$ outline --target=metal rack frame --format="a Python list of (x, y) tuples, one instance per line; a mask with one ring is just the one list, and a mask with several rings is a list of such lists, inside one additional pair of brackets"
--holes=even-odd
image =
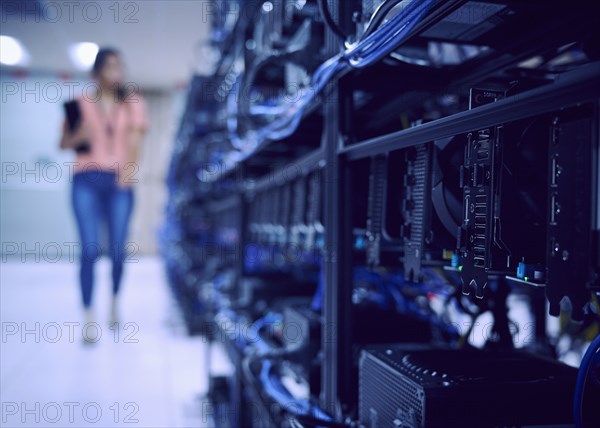
[[(525, 118), (600, 99), (600, 65), (596, 63), (584, 67), (573, 76), (566, 76), (553, 83), (490, 104), (442, 118), (419, 126), (351, 144), (348, 139), (350, 125), (349, 114), (352, 106), (351, 92), (343, 78), (327, 93), (327, 99), (322, 104), (324, 123), (321, 147), (292, 162), (302, 174), (307, 174), (317, 168), (324, 168), (324, 207), (325, 247), (323, 253), (326, 286), (324, 294), (322, 336), (322, 363), (321, 406), (338, 420), (346, 413), (345, 405), (352, 401), (351, 392), (353, 388), (352, 365), (351, 293), (352, 289), (351, 253), (352, 249), (350, 192), (350, 164), (355, 161), (481, 128)], [(239, 246), (237, 273), (238, 277), (237, 286), (239, 290), (243, 273), (243, 252), (246, 229), (247, 202), (254, 192), (265, 190), (276, 184), (271, 177), (264, 177), (246, 186), (241, 192), (241, 199), (235, 201), (241, 209), (240, 234), (242, 240)], [(328, 0), (330, 11), (342, 28), (350, 28), (352, 22), (351, 9), (342, 2)], [(339, 51), (339, 39), (327, 29), (325, 50), (332, 56)], [(600, 204), (596, 216), (596, 227), (600, 229)], [(223, 209), (215, 203), (214, 210)], [(448, 4), (456, 5), (461, 2), (452, 1)], [(600, 181), (595, 188), (600, 188)], [(285, 168), (274, 173), (282, 172)]]

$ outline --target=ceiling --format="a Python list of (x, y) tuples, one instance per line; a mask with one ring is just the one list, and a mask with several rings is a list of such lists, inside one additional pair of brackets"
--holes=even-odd
[(23, 44), (31, 57), (27, 69), (37, 72), (80, 73), (70, 60), (69, 51), (71, 44), (81, 42), (93, 42), (101, 46), (115, 47), (122, 52), (127, 70), (127, 79), (145, 89), (169, 89), (186, 83), (194, 72), (204, 74), (210, 71), (211, 61), (198, 49), (208, 41), (210, 26), (210, 11), (207, 0), (92, 1), (80, 0), (75, 2), (42, 0), (0, 0), (1, 7), (0, 34), (16, 38)]

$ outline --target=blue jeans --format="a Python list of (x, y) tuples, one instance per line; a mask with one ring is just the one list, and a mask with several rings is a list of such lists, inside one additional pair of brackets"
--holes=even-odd
[(77, 173), (73, 175), (72, 198), (73, 207), (79, 231), (81, 248), (80, 282), (83, 305), (87, 308), (91, 307), (94, 276), (94, 264), (101, 254), (99, 235), (101, 225), (105, 220), (108, 226), (110, 255), (112, 266), (113, 296), (119, 292), (124, 263), (126, 256), (126, 241), (129, 222), (133, 206), (133, 192), (131, 188), (119, 188), (116, 183), (116, 174), (111, 172), (90, 171)]

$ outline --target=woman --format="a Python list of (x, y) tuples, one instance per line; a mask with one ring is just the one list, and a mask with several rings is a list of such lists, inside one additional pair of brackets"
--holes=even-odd
[(117, 301), (127, 249), (126, 241), (129, 222), (134, 202), (132, 185), (137, 181), (137, 163), (140, 146), (148, 124), (145, 103), (141, 96), (125, 89), (123, 85), (124, 73), (120, 54), (116, 49), (105, 48), (98, 51), (92, 71), (95, 82), (95, 91), (89, 90), (75, 100), (79, 118), (75, 128), (65, 120), (61, 142), (61, 149), (75, 149), (77, 153), (74, 169), (72, 191), (72, 202), (80, 236), (81, 250), (80, 283), (86, 323), (94, 322), (92, 307), (92, 297), (94, 278), (94, 264), (100, 254), (99, 231), (103, 220), (108, 225), (110, 255), (112, 263), (112, 301), (110, 315), (110, 325), (118, 321), (118, 306)]

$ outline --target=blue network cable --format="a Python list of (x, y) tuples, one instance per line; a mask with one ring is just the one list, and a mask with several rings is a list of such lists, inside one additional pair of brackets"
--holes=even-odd
[[(370, 66), (389, 54), (396, 46), (400, 44), (435, 3), (435, 0), (414, 0), (400, 12), (369, 36), (350, 47), (344, 52), (329, 59), (318, 68), (313, 75), (312, 82), (313, 91), (307, 93), (300, 99), (290, 118), (285, 116), (264, 128), (260, 136), (272, 139), (280, 139), (289, 136), (296, 130), (306, 108), (324, 89), (328, 82), (350, 67), (363, 68)], [(275, 130), (281, 125), (283, 129), (279, 131)]]
[(272, 349), (270, 345), (261, 338), (260, 332), (263, 328), (270, 325), (274, 325), (281, 324), (283, 320), (282, 315), (271, 312), (269, 312), (261, 318), (255, 321), (250, 327), (250, 333), (252, 333), (252, 337), (256, 337), (256, 342), (252, 343), (258, 349), (260, 353), (266, 353)]
[(428, 12), (435, 3), (435, 0), (414, 0), (404, 8), (387, 22), (381, 25), (381, 27), (363, 40), (346, 50), (344, 57), (352, 67), (359, 68), (367, 67), (378, 61), (387, 55), (398, 45), (399, 45), (416, 25)]
[(583, 398), (586, 382), (591, 368), (594, 364), (596, 365), (600, 364), (600, 335), (599, 333), (590, 344), (582, 360), (580, 365), (576, 383), (573, 406), (574, 410), (574, 421), (577, 428), (584, 428), (583, 421), (583, 414), (582, 410), (583, 404)]
[(237, 134), (237, 121), (233, 108), (240, 90), (238, 81), (228, 100), (229, 113), (228, 128), (233, 146), (241, 151), (230, 159), (231, 167), (237, 162), (246, 158), (265, 140), (278, 140), (288, 137), (296, 131), (302, 119), (306, 109), (323, 91), (328, 83), (351, 68), (365, 68), (375, 63), (393, 51), (407, 36), (429, 11), (437, 0), (413, 0), (387, 22), (364, 39), (349, 47), (343, 52), (325, 61), (314, 73), (311, 80), (311, 91), (306, 92), (288, 109), (280, 107), (254, 107), (255, 111), (283, 113), (280, 117), (269, 124), (255, 131), (251, 131), (242, 137)]
[(328, 421), (333, 420), (325, 412), (318, 407), (313, 405), (307, 399), (298, 399), (290, 394), (282, 383), (280, 379), (270, 374), (273, 366), (271, 360), (263, 360), (259, 379), (267, 395), (273, 399), (287, 411), (295, 414), (306, 415), (310, 415), (316, 418)]

